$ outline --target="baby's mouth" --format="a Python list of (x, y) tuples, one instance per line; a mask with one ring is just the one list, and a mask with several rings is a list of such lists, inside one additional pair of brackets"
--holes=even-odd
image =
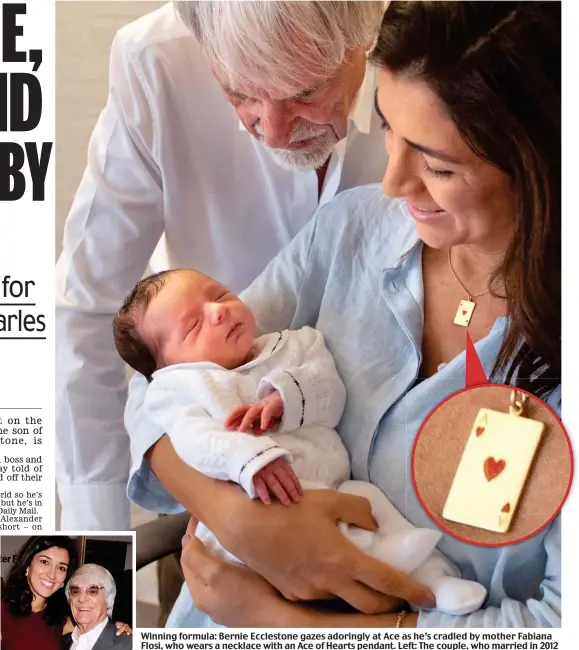
[(237, 323), (232, 326), (226, 338), (228, 339), (237, 331), (241, 324), (239, 323)]

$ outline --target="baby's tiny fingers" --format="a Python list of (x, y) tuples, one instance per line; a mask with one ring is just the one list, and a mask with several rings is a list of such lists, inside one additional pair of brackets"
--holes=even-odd
[(253, 429), (253, 424), (259, 414), (259, 408), (252, 406), (247, 411), (245, 415), (239, 428), (240, 432), (246, 432)]
[(276, 470), (275, 475), (283, 487), (285, 492), (289, 495), (292, 501), (296, 503), (300, 501), (300, 496), (303, 492), (300, 483), (292, 469), (289, 465), (283, 466)]
[(268, 489), (263, 479), (258, 475), (256, 475), (253, 480), (254, 485), (257, 494), (264, 504), (268, 505), (271, 504), (271, 500)]
[(235, 407), (229, 414), (225, 420), (224, 425), (228, 428), (236, 428), (239, 422), (249, 407), (245, 405), (240, 405), (242, 406)]
[(275, 470), (275, 472), (267, 476), (266, 481), (267, 485), (269, 489), (278, 499), (283, 505), (291, 505), (291, 500), (283, 485), (280, 482), (277, 477), (279, 470)]

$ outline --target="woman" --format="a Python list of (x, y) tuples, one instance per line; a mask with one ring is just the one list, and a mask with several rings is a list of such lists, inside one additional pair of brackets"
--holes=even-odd
[[(78, 556), (72, 540), (65, 536), (36, 536), (28, 539), (18, 552), (5, 583), (2, 595), (1, 608), (1, 631), (2, 647), (8, 650), (61, 650), (63, 646), (63, 635), (73, 629), (69, 616), (70, 611), (64, 592), (64, 587), (70, 576), (76, 571), (78, 564)], [(131, 633), (130, 627), (117, 623), (118, 632)]]
[[(348, 400), (339, 431), (351, 455), (353, 478), (373, 481), (415, 526), (434, 526), (420, 506), (410, 482), (410, 453), (417, 430), (429, 412), (447, 396), (464, 387), (466, 330), (454, 322), (459, 303), (467, 298), (472, 312), (468, 328), (486, 372), (495, 381), (516, 384), (560, 407), (560, 3), (545, 2), (390, 2), (371, 58), (381, 71), (375, 106), (383, 123), (389, 160), (382, 186), (351, 189), (320, 209), (315, 219), (270, 265), (244, 295), (265, 332), (311, 325), (322, 331), (348, 390)], [(434, 611), (404, 614), (399, 598), (427, 605), (427, 595), (395, 572), (372, 563), (341, 540), (334, 523), (339, 519), (371, 529), (367, 507), (362, 502), (325, 492), (306, 494), (299, 505), (286, 508), (248, 503), (233, 487), (205, 479), (182, 463), (165, 436), (147, 454), (155, 479), (145, 466), (133, 475), (132, 493), (145, 488), (167, 510), (170, 502), (155, 480), (213, 531), (222, 544), (253, 570), (230, 566), (210, 555), (189, 532), (182, 561), (189, 589), (183, 590), (167, 625), (177, 626), (210, 624), (199, 619), (200, 609), (224, 626), (373, 627), (516, 627), (560, 625), (560, 518), (531, 538), (510, 547), (482, 548), (445, 536), (439, 549), (460, 567), (463, 577), (481, 582), (490, 593), (484, 608), (467, 616), (449, 617)], [(328, 596), (338, 596), (361, 611), (378, 614), (339, 613), (291, 602)]]

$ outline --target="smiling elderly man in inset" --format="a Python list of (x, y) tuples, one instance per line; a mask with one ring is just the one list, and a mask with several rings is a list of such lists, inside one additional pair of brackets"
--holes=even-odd
[(85, 564), (78, 569), (71, 578), (66, 586), (65, 593), (70, 605), (73, 617), (76, 624), (73, 631), (64, 642), (64, 647), (70, 650), (105, 650), (111, 648), (119, 650), (128, 650), (132, 648), (132, 636), (117, 636), (115, 626), (111, 619), (116, 593), (116, 584), (110, 572), (104, 567), (94, 564)]

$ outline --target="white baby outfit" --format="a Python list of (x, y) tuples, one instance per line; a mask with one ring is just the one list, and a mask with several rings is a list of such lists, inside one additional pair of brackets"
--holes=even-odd
[[(256, 497), (252, 477), (275, 458), (284, 457), (288, 459), (304, 488), (333, 488), (368, 498), (380, 530), (375, 533), (340, 524), (342, 532), (357, 546), (367, 553), (408, 574), (432, 589), (437, 601), (437, 609), (452, 614), (464, 614), (479, 609), (486, 595), (486, 590), (475, 582), (460, 580), (458, 570), (434, 548), (442, 535), (436, 530), (414, 528), (390, 503), (381, 491), (370, 483), (349, 480), (350, 466), (347, 452), (335, 430), (345, 405), (346, 392), (320, 331), (305, 327), (299, 330), (272, 333), (256, 338), (254, 359), (231, 371), (211, 362), (177, 364), (156, 371), (145, 396), (145, 413), (168, 434), (177, 454), (190, 466), (209, 477), (237, 482), (252, 499)], [(267, 434), (257, 435), (224, 429), (223, 422), (235, 407), (256, 401), (278, 390), (283, 400), (283, 417), (278, 426)], [(233, 559), (219, 544), (210, 531), (200, 524), (196, 533), (206, 544)]]

